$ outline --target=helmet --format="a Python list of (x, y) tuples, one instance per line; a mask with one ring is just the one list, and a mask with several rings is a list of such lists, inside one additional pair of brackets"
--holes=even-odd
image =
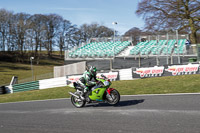
[(91, 66), (88, 71), (89, 71), (89, 72), (92, 76), (96, 75), (96, 72), (97, 70), (95, 66)]

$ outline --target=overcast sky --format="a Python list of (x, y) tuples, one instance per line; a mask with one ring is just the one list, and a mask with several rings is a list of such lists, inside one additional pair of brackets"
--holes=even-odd
[(135, 15), (135, 12), (137, 8), (137, 4), (139, 0), (0, 0), (0, 8), (4, 8), (7, 10), (15, 12), (13, 13), (18, 13), (22, 12), (30, 14), (46, 14), (55, 13), (63, 17), (63, 18), (72, 22), (72, 24), (75, 24), (79, 26), (85, 23), (90, 24), (94, 22), (96, 22), (100, 24), (102, 24), (110, 28), (114, 28), (111, 22), (115, 22), (119, 23), (115, 26), (115, 29), (120, 32), (118, 33), (121, 35), (123, 34), (131, 28), (134, 27), (143, 28), (144, 26), (144, 22), (142, 19)]

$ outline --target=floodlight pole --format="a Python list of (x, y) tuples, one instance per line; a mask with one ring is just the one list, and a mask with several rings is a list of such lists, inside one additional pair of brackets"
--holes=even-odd
[[(115, 45), (115, 25), (117, 25), (117, 22), (113, 22), (112, 25), (113, 23), (114, 31), (114, 36), (113, 41)], [(112, 71), (113, 63), (112, 57), (110, 60), (110, 71)], [(115, 50), (114, 52), (115, 47), (114, 46), (113, 51), (114, 54)], [(114, 59), (115, 53), (113, 56), (113, 60)]]
[(169, 60), (168, 53), (168, 39), (169, 41), (168, 31), (166, 36), (167, 38), (167, 66), (169, 64)]
[(178, 30), (177, 28), (176, 33), (177, 45), (178, 57), (178, 64), (180, 64), (180, 53), (178, 41)]
[(139, 69), (141, 66), (141, 56), (139, 51), (139, 55), (138, 62), (139, 60), (138, 65)]
[(112, 57), (110, 60), (110, 70), (112, 73), (112, 65), (113, 61), (112, 63)]
[(115, 25), (119, 24), (116, 22), (111, 23), (113, 24), (114, 30), (114, 40), (113, 40), (115, 44)]
[(34, 73), (33, 70), (34, 72), (33, 68), (32, 61), (34, 58), (35, 57), (30, 57), (31, 65), (32, 76), (32, 80), (34, 80)]

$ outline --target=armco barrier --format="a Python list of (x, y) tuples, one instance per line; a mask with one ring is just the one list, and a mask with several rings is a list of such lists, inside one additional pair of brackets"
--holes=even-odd
[(39, 89), (39, 81), (34, 81), (30, 82), (18, 84), (13, 85), (13, 92), (17, 92), (26, 91), (35, 90)]
[(3, 91), (4, 87), (3, 89), (4, 86), (0, 86), (0, 95), (3, 94), (3, 93), (4, 89)]
[(67, 85), (67, 84), (66, 80), (67, 81), (66, 77), (57, 77), (59, 78), (54, 78), (42, 80), (39, 80), (39, 89), (44, 89), (58, 87), (62, 87)]
[[(181, 75), (190, 74), (200, 74), (200, 64), (190, 64), (186, 65), (182, 65), (162, 66), (157, 66), (145, 68), (138, 68), (122, 69), (118, 71), (105, 73), (98, 73), (97, 76), (98, 78), (102, 76), (100, 75), (103, 74), (113, 81), (118, 80), (129, 80), (135, 78), (148, 78), (152, 77), (171, 76)], [(56, 78), (42, 80), (24, 83), (22, 84), (17, 84), (11, 85), (8, 87), (10, 91), (10, 93), (24, 91), (34, 90), (41, 89), (45, 89), (57, 87), (68, 86), (72, 86), (72, 83), (78, 80), (82, 75), (68, 75), (68, 76)], [(2, 93), (2, 90), (0, 90), (0, 93)]]
[(6, 94), (7, 92), (6, 86), (0, 86), (0, 96), (2, 94)]

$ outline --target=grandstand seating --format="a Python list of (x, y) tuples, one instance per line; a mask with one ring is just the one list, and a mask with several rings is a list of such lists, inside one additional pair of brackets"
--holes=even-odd
[(154, 55), (160, 55), (162, 50), (163, 50), (163, 49), (167, 42), (167, 40), (161, 40), (157, 43), (159, 44), (155, 46), (152, 50), (151, 54)]
[(180, 39), (178, 42), (178, 46), (175, 46), (176, 42), (176, 40), (169, 40), (167, 43), (167, 40), (160, 40), (157, 44), (157, 41), (155, 40), (151, 40), (150, 42), (146, 41), (147, 42), (141, 42), (137, 44), (134, 48), (130, 50), (130, 55), (140, 55), (138, 54), (143, 55), (165, 55), (174, 53), (175, 54), (184, 54), (185, 52), (185, 45), (186, 39)]
[(180, 39), (178, 42), (178, 46), (174, 49), (174, 53), (177, 54), (183, 54), (187, 51), (185, 51), (185, 47), (186, 39)]
[(130, 49), (130, 54), (133, 55), (138, 55), (141, 51), (148, 43), (148, 41), (144, 42), (141, 42), (135, 46), (131, 51)]
[(167, 54), (171, 54), (173, 51), (176, 41), (177, 40), (169, 40), (167, 46), (166, 44), (162, 51), (162, 54), (166, 55)]
[[(125, 41), (121, 42), (122, 41), (119, 41), (115, 42), (94, 42), (87, 44), (86, 45), (75, 50), (70, 52), (69, 55), (70, 58), (96, 58), (113, 57), (120, 54), (123, 50), (124, 50), (131, 44), (129, 41)], [(160, 40), (158, 43), (157, 40), (153, 40), (139, 43), (131, 49), (129, 54), (132, 55), (160, 55), (179, 54), (183, 54), (186, 52), (185, 49), (185, 45), (186, 39), (181, 39), (178, 41), (178, 45), (176, 44), (176, 40)]]
[(97, 42), (90, 43), (84, 46), (77, 49), (76, 50), (69, 53), (69, 57), (74, 58), (95, 58), (108, 57), (112, 57), (118, 54), (122, 51), (128, 46), (130, 45), (130, 43), (129, 41), (125, 41), (121, 42), (122, 41), (118, 41), (116, 42), (101, 42), (97, 43)]

